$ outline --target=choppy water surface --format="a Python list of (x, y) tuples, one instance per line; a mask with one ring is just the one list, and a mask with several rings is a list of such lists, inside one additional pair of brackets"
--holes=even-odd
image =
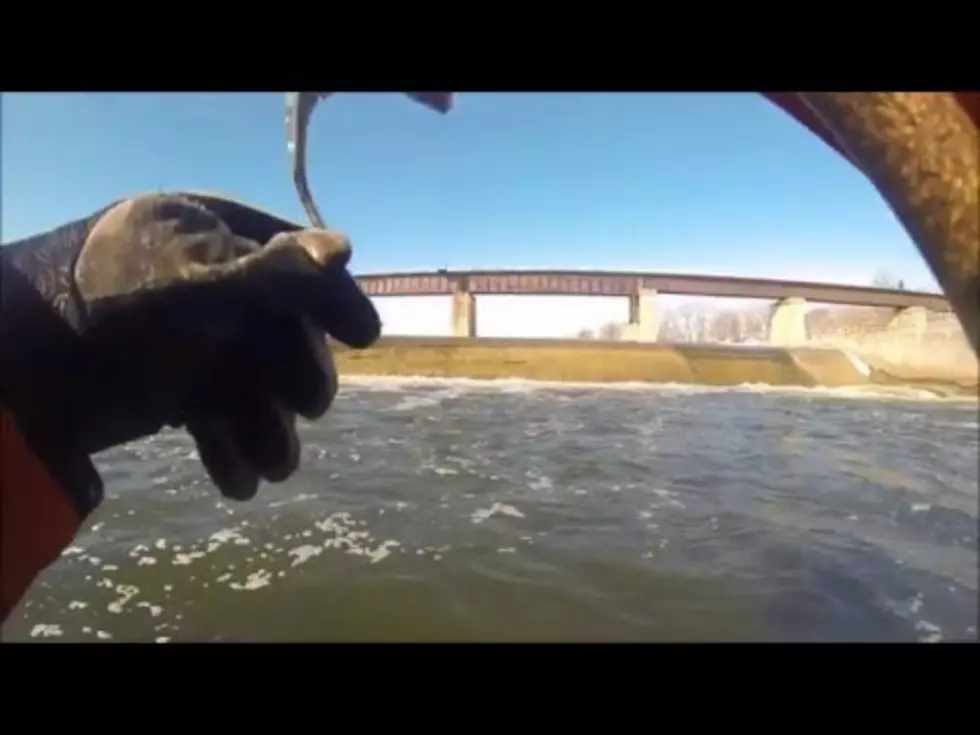
[(110, 497), (62, 559), (44, 575), (3, 630), (5, 640), (310, 641), (363, 640), (867, 640), (928, 641), (977, 639), (977, 403), (849, 396), (831, 393), (636, 387), (540, 386), (517, 383), (363, 380), (348, 383), (329, 418), (304, 428), (304, 470), (287, 484), (265, 487), (257, 500), (243, 505), (221, 500), (209, 485), (186, 435), (172, 432), (101, 456)]

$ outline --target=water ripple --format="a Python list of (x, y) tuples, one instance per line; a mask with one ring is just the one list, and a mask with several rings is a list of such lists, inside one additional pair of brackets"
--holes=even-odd
[(193, 446), (184, 434), (172, 431), (107, 452), (98, 458), (110, 495), (69, 550), (44, 574), (2, 631), (6, 640), (817, 640), (976, 640), (977, 607), (977, 404), (894, 395), (883, 398), (838, 391), (765, 391), (756, 386), (725, 390), (684, 387), (539, 385), (521, 382), (379, 380), (349, 382), (328, 419), (302, 428), (304, 469), (287, 483), (265, 487), (257, 500), (242, 505), (220, 499), (205, 479)]

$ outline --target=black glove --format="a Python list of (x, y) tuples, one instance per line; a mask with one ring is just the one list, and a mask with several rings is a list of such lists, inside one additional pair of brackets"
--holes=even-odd
[(172, 427), (185, 427), (196, 441), (203, 464), (224, 496), (245, 500), (255, 495), (260, 480), (281, 481), (297, 470), (300, 455), (294, 417), (318, 418), (327, 410), (337, 390), (337, 377), (324, 332), (353, 347), (368, 347), (381, 333), (377, 312), (346, 269), (351, 254), (348, 240), (337, 233), (303, 228), (239, 203), (206, 194), (149, 195), (119, 202), (87, 218), (0, 249), (0, 401), (11, 410), (31, 446), (72, 499), (81, 518), (100, 503), (103, 489), (89, 457), (95, 452)]

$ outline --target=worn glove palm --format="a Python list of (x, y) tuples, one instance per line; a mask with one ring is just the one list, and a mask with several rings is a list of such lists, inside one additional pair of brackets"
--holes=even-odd
[(300, 227), (242, 204), (207, 194), (146, 195), (119, 202), (85, 219), (2, 249), (2, 304), (0, 314), (0, 398), (12, 410), (29, 442), (69, 493), (83, 518), (101, 499), (101, 485), (89, 458), (94, 452), (159, 431), (163, 426), (186, 427), (196, 442), (203, 465), (224, 495), (241, 500), (254, 496), (260, 480), (280, 481), (296, 471), (300, 457), (294, 417), (318, 418), (328, 409), (338, 387), (324, 332), (353, 347), (366, 347), (380, 335), (377, 311), (345, 268), (351, 254), (348, 240), (337, 233)]

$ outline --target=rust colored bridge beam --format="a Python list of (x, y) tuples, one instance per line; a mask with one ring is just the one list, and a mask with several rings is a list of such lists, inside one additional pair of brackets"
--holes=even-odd
[(800, 298), (813, 302), (902, 309), (916, 306), (939, 312), (952, 311), (949, 303), (942, 294), (855, 286), (714, 276), (631, 272), (543, 271), (441, 271), (432, 273), (401, 273), (361, 275), (356, 278), (366, 293), (373, 296), (422, 295), (449, 295), (462, 290), (474, 295), (493, 294), (609, 296), (631, 296), (643, 289), (663, 294), (731, 298), (765, 299), (778, 301), (790, 298)]

